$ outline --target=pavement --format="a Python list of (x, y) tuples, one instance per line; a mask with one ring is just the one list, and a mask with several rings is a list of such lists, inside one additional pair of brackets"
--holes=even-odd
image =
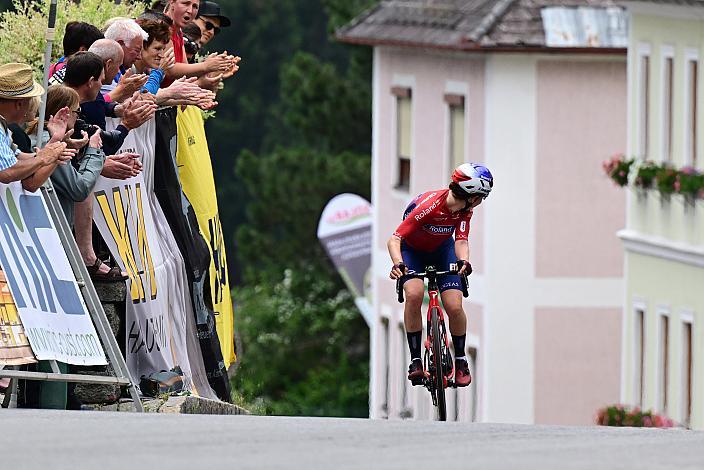
[(648, 429), (593, 427), (538, 426), (524, 425), (279, 417), (117, 413), (84, 411), (2, 410), (0, 414), (0, 465), (2, 469), (32, 470), (89, 469), (105, 470), (139, 468), (160, 469), (395, 469), (430, 468), (519, 470), (524, 469), (704, 469), (704, 433), (679, 429)]

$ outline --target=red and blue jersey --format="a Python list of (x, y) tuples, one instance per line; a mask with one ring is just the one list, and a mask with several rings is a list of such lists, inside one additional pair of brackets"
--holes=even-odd
[(412, 201), (406, 209), (403, 220), (394, 233), (395, 236), (403, 240), (411, 247), (418, 250), (429, 252), (435, 251), (445, 241), (455, 235), (455, 240), (467, 240), (468, 238), (472, 210), (466, 211), (451, 212), (447, 207), (447, 200), (449, 189), (432, 191), (421, 194)]

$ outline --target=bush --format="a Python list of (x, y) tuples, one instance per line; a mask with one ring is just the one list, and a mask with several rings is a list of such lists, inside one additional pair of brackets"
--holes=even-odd
[(651, 411), (643, 411), (636, 407), (629, 407), (622, 405), (613, 405), (598, 411), (596, 420), (596, 424), (604, 426), (629, 427), (642, 427), (669, 428), (674, 426), (674, 422), (667, 417), (656, 414)]
[[(0, 14), (0, 64), (18, 62), (28, 64), (34, 69), (37, 80), (42, 83), (43, 56), (46, 45), (45, 37), (48, 24), (48, 10), (49, 2), (33, 0), (13, 0), (14, 11), (5, 11)], [(83, 21), (94, 25), (101, 29), (103, 25), (108, 19), (118, 16), (137, 17), (143, 10), (144, 4), (137, 2), (128, 2), (117, 4), (104, 0), (81, 0), (80, 2), (64, 1), (59, 2), (57, 9), (56, 32), (53, 49), (52, 60), (62, 56), (62, 44), (66, 24), (70, 21)]]

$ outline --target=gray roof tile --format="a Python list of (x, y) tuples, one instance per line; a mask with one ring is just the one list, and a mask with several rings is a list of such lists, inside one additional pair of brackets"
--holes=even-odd
[(618, 0), (383, 0), (377, 5), (361, 15), (338, 31), (338, 38), (345, 42), (365, 44), (391, 44), (454, 49), (498, 48), (547, 48), (541, 13), (541, 8), (558, 6), (573, 7), (618, 7)]

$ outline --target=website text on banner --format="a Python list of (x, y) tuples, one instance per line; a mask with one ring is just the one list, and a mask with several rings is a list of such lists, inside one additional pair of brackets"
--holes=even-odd
[(53, 360), (76, 365), (106, 365), (105, 354), (89, 315), (52, 219), (42, 196), (24, 191), (20, 182), (7, 185), (0, 184), (0, 265), (4, 271), (21, 320), (36, 358), (40, 360)]
[(200, 230), (208, 245), (211, 255), (209, 283), (213, 306), (216, 316), (216, 327), (226, 368), (236, 360), (234, 348), (234, 315), (227, 270), (225, 247), (219, 215), (213, 171), (201, 112), (199, 108), (192, 106), (179, 107), (177, 118), (178, 133), (177, 162), (183, 190), (195, 210)]

